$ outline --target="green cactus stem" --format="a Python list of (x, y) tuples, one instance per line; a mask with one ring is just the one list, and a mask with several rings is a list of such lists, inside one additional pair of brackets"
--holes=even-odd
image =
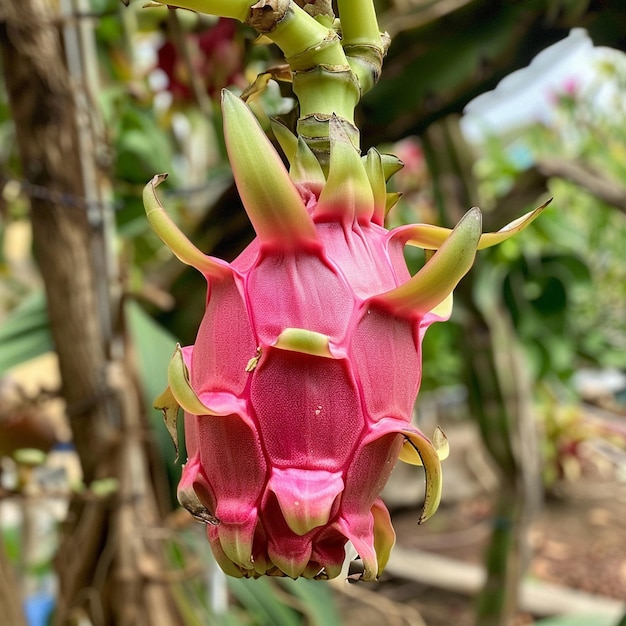
[(166, 4), (223, 17), (234, 18), (251, 26), (267, 37), (281, 48), (291, 69), (293, 86), (300, 108), (297, 131), (310, 146), (326, 170), (329, 151), (329, 120), (334, 115), (339, 119), (354, 146), (359, 147), (359, 134), (354, 122), (354, 110), (360, 99), (377, 81), (381, 71), (383, 58), (389, 43), (388, 37), (379, 32), (373, 0), (343, 0), (338, 3), (342, 22), (332, 19), (332, 9), (328, 0), (316, 0), (312, 2), (287, 0), (208, 0), (179, 0)]

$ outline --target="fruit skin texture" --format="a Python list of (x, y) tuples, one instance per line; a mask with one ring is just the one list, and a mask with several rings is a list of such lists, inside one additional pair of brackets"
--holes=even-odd
[[(220, 405), (227, 416), (185, 415), (186, 441), (191, 454), (184, 471), (183, 484), (190, 484), (202, 502), (221, 522), (209, 528), (209, 538), (219, 562), (228, 573), (258, 575), (277, 569), (291, 577), (339, 574), (344, 558), (344, 540), (352, 539), (363, 559), (369, 556), (372, 576), (380, 572), (374, 551), (374, 517), (370, 511), (375, 503), (380, 511), (381, 532), (393, 536), (384, 505), (377, 500), (400, 451), (403, 430), (410, 428), (410, 417), (420, 378), (420, 338), (431, 319), (411, 321), (396, 318), (368, 301), (368, 297), (392, 288), (408, 277), (398, 245), (386, 246), (387, 233), (382, 227), (323, 223), (315, 225), (324, 248), (308, 252), (262, 251), (255, 242), (232, 264), (233, 276), (210, 285), (206, 311), (194, 346), (185, 350), (191, 386), (206, 407)], [(297, 345), (279, 341), (284, 329), (304, 329), (323, 335), (319, 354), (306, 353)]]
[[(480, 211), (471, 209), (452, 232), (423, 224), (387, 231), (381, 223), (393, 197), (385, 192), (385, 180), (391, 168), (375, 150), (361, 157), (335, 118), (330, 121), (331, 153), (327, 174), (304, 143), (281, 133), (292, 166), (289, 174), (246, 105), (227, 91), (223, 97), (225, 135), (235, 180), (258, 237), (230, 264), (200, 254), (166, 217), (154, 191), (162, 177), (155, 177), (144, 193), (148, 217), (159, 234), (180, 259), (195, 266), (206, 276), (208, 285), (206, 309), (194, 346), (178, 347), (169, 369), (169, 387), (154, 405), (162, 408), (172, 433), (179, 405), (184, 411), (187, 459), (178, 491), (179, 501), (207, 525), (208, 538), (217, 562), (227, 574), (239, 577), (270, 575), (327, 579), (340, 574), (349, 540), (363, 561), (363, 580), (375, 580), (383, 571), (396, 538), (388, 512), (379, 496), (397, 459), (425, 467), (426, 491), (421, 523), (436, 511), (441, 495), (441, 459), (447, 455), (447, 442), (440, 430), (430, 440), (410, 422), (421, 376), (421, 342), (428, 325), (450, 316), (452, 290), (471, 265), (477, 248), (482, 244)], [(405, 243), (439, 249), (413, 278), (403, 260)], [(535, 216), (494, 234), (485, 246), (508, 237)]]

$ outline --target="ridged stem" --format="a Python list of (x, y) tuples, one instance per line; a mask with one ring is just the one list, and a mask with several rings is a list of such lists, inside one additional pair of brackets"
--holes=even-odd
[[(327, 120), (334, 114), (354, 126), (354, 110), (360, 98), (359, 85), (342, 47), (342, 43), (335, 31), (324, 26), (292, 1), (289, 8), (276, 28), (266, 33), (283, 51), (293, 73), (293, 89), (300, 105), (298, 132), (308, 141), (314, 144), (317, 138), (328, 137), (328, 129)], [(358, 139), (358, 133), (352, 132), (353, 139)], [(316, 145), (311, 146), (317, 152)]]
[(373, 0), (338, 0), (337, 3), (341, 20), (342, 30), (343, 35), (342, 40), (344, 46), (357, 45), (369, 45), (382, 48), (382, 44), (376, 15)]
[(339, 5), (342, 28), (342, 39), (329, 25), (329, 18), (317, 19), (292, 0), (178, 0), (166, 4), (210, 14), (237, 19), (248, 24), (268, 37), (282, 49), (293, 73), (293, 88), (300, 105), (298, 131), (312, 148), (324, 165), (328, 148), (328, 121), (333, 114), (344, 121), (344, 128), (356, 147), (359, 143), (358, 131), (354, 125), (354, 110), (361, 96), (375, 84), (380, 73), (386, 43), (379, 32), (373, 0), (340, 0)]
[[(293, 58), (298, 60), (298, 64), (307, 67), (312, 67), (320, 63), (345, 63), (345, 59), (338, 39), (333, 30), (326, 27), (313, 18), (305, 11), (292, 1), (278, 23), (264, 33), (281, 48), (287, 59)], [(331, 46), (324, 45), (325, 40), (330, 40)], [(337, 45), (331, 45), (336, 41)]]
[(374, 7), (373, 0), (338, 0), (338, 7), (341, 18), (342, 38), (342, 45), (350, 66), (358, 82), (361, 97), (375, 85), (379, 78), (382, 68), (383, 58), (390, 43), (388, 35), (381, 36)]

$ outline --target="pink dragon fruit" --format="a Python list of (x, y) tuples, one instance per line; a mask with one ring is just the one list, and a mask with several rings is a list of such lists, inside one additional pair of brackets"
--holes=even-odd
[[(177, 409), (184, 408), (187, 458), (178, 492), (179, 500), (196, 517), (208, 523), (208, 537), (217, 562), (227, 574), (239, 577), (270, 575), (327, 579), (340, 574), (349, 540), (363, 560), (363, 580), (375, 580), (386, 566), (395, 538), (389, 514), (379, 495), (397, 459), (425, 466), (426, 488), (421, 523), (434, 513), (441, 497), (441, 459), (447, 455), (447, 441), (439, 429), (430, 440), (410, 420), (421, 377), (421, 342), (428, 325), (450, 316), (452, 290), (473, 263), (476, 249), (504, 240), (533, 220), (539, 209), (496, 233), (481, 236), (481, 213), (472, 208), (452, 231), (428, 225), (405, 226), (388, 231), (382, 225), (387, 210), (397, 197), (386, 192), (386, 178), (398, 168), (398, 162), (371, 149), (362, 159), (336, 118), (330, 120), (330, 157), (327, 175), (304, 141), (277, 127), (275, 132), (290, 162), (289, 174), (246, 104), (226, 91), (222, 101), (227, 147), (236, 183), (257, 237), (232, 264), (204, 255), (191, 244), (166, 215), (154, 191), (164, 176), (156, 176), (143, 192), (147, 215), (158, 233), (180, 259), (201, 271), (209, 282), (206, 311), (194, 346), (177, 348), (169, 368), (169, 386), (158, 402), (174, 435)], [(416, 276), (410, 277), (402, 255), (406, 243), (436, 251)]]

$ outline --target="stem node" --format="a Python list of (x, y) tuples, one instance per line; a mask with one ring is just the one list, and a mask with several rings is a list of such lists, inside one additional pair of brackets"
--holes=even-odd
[(280, 22), (284, 19), (291, 4), (290, 0), (258, 0), (258, 2), (250, 7), (250, 13), (246, 23), (259, 32), (264, 34), (272, 32)]

